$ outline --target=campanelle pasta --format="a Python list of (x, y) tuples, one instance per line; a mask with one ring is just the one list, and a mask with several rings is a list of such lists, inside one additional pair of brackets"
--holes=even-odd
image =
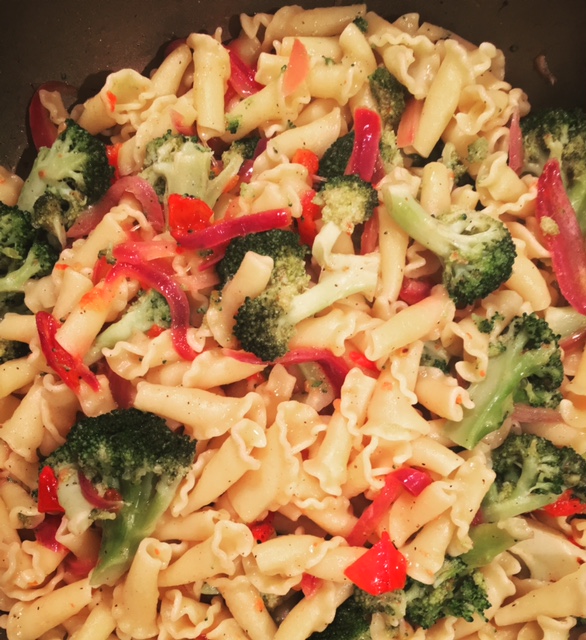
[[(526, 94), (505, 80), (503, 53), (490, 43), (472, 44), (411, 12), (391, 22), (358, 4), (308, 10), (288, 5), (271, 14), (240, 15), (241, 32), (227, 48), (218, 29), (212, 36), (195, 32), (172, 46), (150, 77), (130, 68), (112, 71), (99, 92), (67, 113), (58, 92), (43, 92), (42, 104), (58, 128), (70, 117), (94, 135), (105, 136), (117, 150), (118, 177), (135, 177), (143, 168), (149, 143), (169, 131), (194, 136), (217, 151), (252, 134), (262, 137), (254, 156), (212, 202), (214, 224), (283, 208), (297, 230), (307, 217), (307, 193), (325, 180), (298, 158), (300, 149), (320, 161), (331, 145), (352, 130), (357, 109), (378, 110), (368, 77), (383, 66), (402, 84), (419, 113), (415, 134), (375, 167), (379, 195), (388, 188), (411, 194), (430, 214), (479, 209), (507, 224), (517, 251), (511, 275), (497, 290), (468, 308), (458, 308), (440, 281), (441, 263), (429, 250), (409, 237), (390, 216), (382, 196), (371, 220), (353, 236), (333, 222), (318, 221), (310, 242), (313, 281), (360, 266), (367, 285), (346, 298), (326, 300), (325, 309), (297, 323), (287, 356), (270, 365), (244, 352), (234, 332), (237, 309), (263, 292), (272, 279), (274, 259), (250, 251), (222, 289), (214, 266), (222, 254), (178, 244), (168, 223), (158, 228), (140, 198), (126, 191), (87, 232), (68, 240), (51, 275), (27, 283), (24, 297), (29, 313), (9, 312), (0, 321), (0, 340), (28, 343), (31, 354), (0, 364), (0, 612), (9, 640), (151, 640), (316, 640), (356, 588), (346, 571), (387, 535), (405, 560), (408, 578), (432, 586), (445, 560), (470, 551), (481, 505), (495, 478), (489, 455), (510, 433), (532, 433), (585, 454), (584, 419), (586, 353), (581, 345), (564, 352), (563, 398), (559, 409), (527, 420), (517, 413), (470, 451), (456, 447), (443, 428), (475, 407), (467, 389), (485, 378), (493, 341), (518, 314), (537, 312), (563, 333), (571, 315), (560, 296), (536, 218), (537, 179), (511, 167), (513, 121), (530, 113)], [(92, 588), (91, 575), (100, 541), (100, 529), (39, 511), (36, 493), (42, 460), (63, 443), (79, 415), (98, 416), (122, 405), (120, 384), (136, 409), (154, 413), (197, 441), (195, 460), (153, 533), (141, 542), (128, 570), (115, 585)], [(391, 620), (377, 612), (369, 625), (371, 639), (457, 640), (568, 638), (586, 617), (586, 526), (581, 518), (555, 517), (539, 511), (498, 524), (512, 538), (509, 546), (480, 566), (490, 607), (466, 621), (448, 614), (424, 630), (398, 614)], [(133, 252), (136, 243), (148, 249), (139, 260), (161, 268), (186, 294), (191, 316), (182, 353), (177, 347), (176, 326), (156, 332), (137, 332), (104, 348), (106, 332), (136, 297), (141, 284), (130, 275), (111, 286), (99, 273), (116, 249)], [(72, 390), (49, 365), (33, 314), (48, 312), (59, 321), (58, 344), (97, 373), (98, 386)], [(354, 538), (370, 503), (384, 493), (389, 473), (405, 467), (424, 471), (430, 483), (417, 492), (402, 491), (388, 503), (362, 541)], [(16, 205), (23, 180), (1, 168), (0, 201)], [(450, 153), (467, 159), (468, 184), (458, 184)], [(424, 357), (430, 347), (446, 354), (453, 366), (443, 371)], [(405, 282), (430, 281), (425, 293), (409, 297)], [(253, 72), (244, 88), (235, 80), (240, 64)], [(217, 152), (211, 168), (219, 173), (223, 163)]]

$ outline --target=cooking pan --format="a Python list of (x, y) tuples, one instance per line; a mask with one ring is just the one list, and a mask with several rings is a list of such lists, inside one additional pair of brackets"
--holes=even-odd
[[(108, 73), (124, 66), (143, 71), (155, 66), (167, 43), (194, 31), (212, 32), (217, 26), (222, 27), (227, 37), (236, 31), (238, 13), (271, 12), (281, 6), (272, 0), (256, 0), (252, 2), (232, 0), (100, 0), (91, 2), (76, 0), (19, 0), (3, 6), (3, 19), (0, 24), (0, 164), (12, 169), (24, 177), (28, 174), (34, 154), (26, 119), (27, 106), (36, 88), (47, 80), (61, 80), (79, 88), (78, 99), (83, 100), (98, 91)], [(524, 87), (533, 106), (586, 106), (586, 38), (586, 2), (582, 0), (396, 0), (370, 0), (367, 7), (390, 19), (407, 12), (419, 12), (424, 20), (441, 25), (473, 42), (491, 41), (504, 51), (507, 59), (506, 79), (513, 85)], [(297, 3), (309, 8), (331, 4), (351, 4), (346, 2), (319, 0), (302, 0)], [(0, 629), (0, 638), (6, 637)]]
[[(20, 0), (3, 6), (4, 19), (0, 24), (0, 164), (17, 170), (23, 176), (30, 168), (32, 153), (26, 122), (26, 108), (35, 88), (46, 80), (63, 80), (79, 88), (80, 99), (84, 99), (98, 90), (108, 72), (127, 65), (141, 71), (154, 64), (165, 43), (194, 31), (210, 32), (219, 25), (227, 36), (236, 28), (236, 17), (240, 12), (271, 11), (281, 6), (273, 0), (242, 2), (238, 0), (174, 0), (167, 2), (156, 0), (102, 0), (95, 2), (72, 0)], [(586, 27), (586, 3), (582, 0), (450, 0), (372, 0), (367, 7), (388, 18), (394, 18), (406, 12), (419, 12), (425, 20), (439, 24), (474, 42), (491, 41), (504, 51), (507, 58), (507, 81), (526, 90), (533, 105), (586, 106), (586, 45), (584, 34)], [(329, 4), (351, 4), (347, 2), (306, 0), (297, 3), (309, 8)], [(537, 70), (536, 59), (546, 63), (551, 75)]]

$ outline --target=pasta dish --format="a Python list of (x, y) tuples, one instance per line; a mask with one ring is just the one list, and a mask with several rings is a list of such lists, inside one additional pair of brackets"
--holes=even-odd
[(8, 640), (173, 640), (561, 639), (580, 636), (586, 616), (586, 253), (582, 236), (586, 217), (586, 115), (577, 109), (532, 110), (525, 91), (506, 82), (504, 53), (488, 41), (475, 45), (413, 13), (391, 22), (361, 5), (306, 10), (288, 5), (271, 14), (240, 15), (240, 35), (194, 33), (168, 46), (160, 64), (149, 76), (127, 67), (111, 72), (97, 95), (70, 107), (69, 87), (55, 81), (38, 88), (29, 113), (38, 157), (26, 179), (0, 169), (0, 621)]

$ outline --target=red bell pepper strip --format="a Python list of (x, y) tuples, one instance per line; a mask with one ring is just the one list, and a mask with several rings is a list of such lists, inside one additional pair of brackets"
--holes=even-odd
[(312, 189), (303, 194), (301, 198), (302, 213), (300, 217), (296, 219), (297, 229), (302, 242), (311, 248), (317, 234), (317, 221), (321, 216), (321, 207), (317, 204), (313, 202), (316, 192)]
[(212, 249), (225, 244), (237, 237), (272, 229), (288, 227), (291, 223), (291, 212), (287, 209), (277, 209), (246, 215), (241, 217), (222, 220), (198, 231), (190, 232), (179, 230), (171, 230), (172, 235), (181, 247), (193, 250)]
[(432, 480), (425, 472), (407, 467), (395, 470), (387, 475), (383, 487), (371, 503), (362, 513), (347, 538), (348, 544), (352, 546), (363, 546), (387, 513), (404, 489), (417, 496)]
[(100, 385), (97, 377), (83, 362), (79, 357), (75, 356), (65, 349), (56, 339), (56, 334), (61, 325), (49, 312), (39, 311), (36, 315), (36, 324), (42, 352), (49, 365), (69, 388), (78, 394), (82, 380), (95, 392), (100, 391)]
[(348, 354), (349, 359), (355, 364), (361, 368), (372, 372), (379, 373), (380, 371), (375, 362), (370, 360), (362, 353), (358, 351), (350, 351)]
[(120, 175), (118, 163), (119, 161), (119, 153), (122, 146), (121, 142), (112, 144), (106, 146), (106, 152), (109, 165), (114, 168), (114, 180), (120, 179)]
[(58, 498), (58, 481), (52, 468), (48, 466), (44, 466), (39, 474), (38, 485), (38, 509), (40, 513), (64, 513), (64, 509), (60, 504)]
[(408, 100), (397, 129), (397, 147), (401, 149), (411, 146), (414, 142), (419, 126), (424, 103), (423, 99), (419, 100), (412, 98)]
[(355, 135), (352, 153), (345, 172), (346, 175), (357, 175), (362, 179), (368, 182), (372, 180), (379, 155), (379, 146), (382, 132), (382, 128), (380, 116), (374, 111), (364, 108), (357, 108), (354, 114), (354, 129)]
[(310, 598), (314, 596), (319, 590), (323, 583), (323, 580), (317, 577), (307, 573), (303, 573), (301, 581), (299, 585), (303, 594), (305, 598)]
[(234, 46), (227, 45), (229, 56), (231, 73), (227, 83), (240, 98), (245, 98), (257, 92), (264, 87), (255, 80), (256, 73), (256, 69), (244, 61), (237, 52)]
[(61, 516), (53, 515), (46, 515), (44, 519), (34, 530), (36, 540), (43, 546), (56, 553), (65, 553), (69, 550), (55, 538), (61, 522)]
[(396, 548), (391, 541), (388, 533), (384, 530), (379, 541), (359, 558), (346, 568), (344, 573), (356, 586), (370, 594), (376, 596), (395, 590), (402, 589), (405, 585), (407, 574), (407, 560)]
[(337, 397), (339, 397), (343, 383), (349, 371), (349, 367), (342, 357), (335, 356), (329, 349), (324, 349), (305, 347), (301, 347), (292, 350), (274, 362), (285, 365), (290, 364), (300, 364), (308, 362), (314, 362), (320, 365), (333, 388)]
[(537, 189), (536, 215), (546, 248), (550, 252), (553, 269), (561, 292), (570, 305), (582, 314), (586, 314), (586, 249), (578, 221), (563, 184), (558, 160), (554, 159), (547, 162), (538, 180)]
[(519, 175), (523, 169), (524, 159), (523, 137), (520, 125), (520, 117), (519, 110), (518, 108), (513, 111), (509, 128), (509, 149), (508, 160), (510, 168)]
[(144, 287), (155, 289), (164, 296), (169, 305), (171, 313), (171, 335), (174, 348), (178, 355), (187, 360), (192, 360), (198, 355), (187, 342), (187, 329), (190, 325), (190, 307), (185, 291), (178, 285), (171, 275), (167, 274), (151, 265), (143, 264), (117, 263), (110, 271), (106, 277), (105, 282), (106, 287), (111, 287), (119, 278), (130, 278), (137, 279)]
[(300, 40), (296, 38), (293, 43), (292, 49), (286, 69), (283, 76), (283, 93), (285, 97), (294, 93), (303, 83), (306, 79), (309, 73), (311, 60), (306, 48)]
[(58, 135), (58, 128), (51, 120), (49, 113), (42, 103), (40, 96), (40, 91), (58, 92), (63, 96), (74, 98), (77, 94), (77, 89), (72, 86), (62, 82), (56, 81), (51, 81), (43, 84), (36, 90), (29, 105), (28, 114), (29, 123), (31, 134), (35, 148), (38, 150), (42, 147), (51, 147)]
[(573, 497), (574, 495), (571, 489), (570, 489), (565, 492), (553, 503), (545, 506), (541, 509), (552, 517), (566, 517), (574, 515), (586, 513), (586, 504), (582, 502), (577, 498)]
[(168, 197), (168, 221), (170, 229), (189, 233), (203, 229), (210, 225), (214, 214), (213, 210), (201, 199), (185, 195), (173, 193)]

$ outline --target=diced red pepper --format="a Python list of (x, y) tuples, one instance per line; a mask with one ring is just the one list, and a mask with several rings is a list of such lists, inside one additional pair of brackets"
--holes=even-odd
[(380, 117), (378, 113), (369, 109), (363, 108), (356, 108), (354, 115), (354, 129), (355, 135), (352, 153), (347, 167), (345, 173), (349, 175), (357, 175), (362, 179), (368, 182), (372, 180), (379, 155), (379, 148), (382, 131), (382, 126)]
[(321, 216), (321, 207), (317, 204), (313, 202), (316, 192), (312, 189), (303, 194), (301, 198), (302, 214), (296, 221), (299, 234), (303, 243), (311, 247), (317, 234), (317, 221)]
[(117, 103), (117, 97), (113, 92), (109, 91), (106, 92), (106, 97), (110, 111), (112, 112), (115, 110)]
[(411, 278), (405, 277), (404, 276), (399, 294), (400, 299), (410, 305), (415, 304), (430, 296), (433, 285), (431, 283)]
[(228, 82), (230, 88), (241, 98), (245, 98), (257, 92), (264, 87), (255, 80), (256, 69), (245, 62), (237, 52), (235, 46), (227, 46), (229, 52), (231, 73)]
[(114, 168), (114, 180), (118, 180), (121, 176), (119, 170), (119, 153), (123, 143), (114, 143), (106, 146), (106, 152), (109, 164)]
[(319, 590), (323, 583), (323, 580), (307, 573), (304, 573), (301, 580), (300, 585), (301, 590), (305, 598), (310, 598), (314, 596)]
[(113, 265), (109, 262), (106, 256), (103, 255), (98, 258), (94, 264), (92, 275), (92, 281), (94, 285), (96, 284), (106, 277)]
[(40, 513), (64, 513), (63, 507), (59, 504), (58, 497), (58, 481), (52, 468), (48, 466), (44, 466), (39, 474), (38, 499), (38, 509)]
[(318, 174), (319, 168), (319, 157), (311, 150), (304, 148), (300, 148), (292, 155), (291, 162), (295, 164), (300, 164), (306, 168), (310, 177)]
[(168, 197), (168, 215), (169, 227), (173, 230), (192, 233), (191, 232), (204, 229), (210, 225), (213, 217), (213, 210), (201, 199), (185, 195), (173, 193)]
[(556, 158), (547, 162), (538, 181), (537, 192), (536, 215), (546, 248), (550, 252), (553, 269), (561, 292), (571, 306), (581, 313), (586, 315), (586, 249), (576, 214), (565, 190), (561, 175), (560, 164)]
[(97, 377), (84, 363), (81, 358), (75, 356), (65, 349), (56, 339), (56, 334), (61, 325), (57, 319), (49, 313), (44, 311), (39, 311), (36, 315), (36, 324), (42, 352), (49, 365), (69, 388), (78, 394), (82, 380), (95, 392), (99, 391), (100, 385)]
[(571, 489), (565, 492), (553, 503), (545, 506), (543, 509), (548, 515), (555, 517), (564, 517), (586, 513), (586, 504), (575, 498)]
[(362, 353), (358, 351), (350, 351), (348, 354), (349, 359), (357, 365), (363, 369), (374, 372), (379, 373), (379, 369), (376, 365), (376, 363), (370, 360)]
[(388, 533), (384, 530), (379, 541), (346, 569), (345, 574), (356, 586), (370, 594), (376, 596), (399, 589), (402, 589), (405, 585), (407, 574), (407, 560), (393, 544)]
[(275, 529), (272, 523), (274, 517), (271, 512), (266, 518), (260, 521), (256, 521), (250, 524), (249, 527), (256, 542), (262, 543), (274, 537), (275, 533)]

